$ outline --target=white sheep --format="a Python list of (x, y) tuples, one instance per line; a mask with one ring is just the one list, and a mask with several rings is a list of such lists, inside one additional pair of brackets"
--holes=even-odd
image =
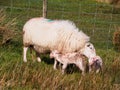
[(97, 55), (96, 54), (95, 48), (94, 47), (92, 43), (86, 43), (84, 47), (84, 48), (81, 49), (81, 54), (85, 55), (88, 59), (89, 68), (89, 72), (91, 72), (93, 70), (97, 71), (95, 72), (98, 73), (101, 69), (102, 71), (102, 62), (103, 64), (101, 57)]
[(80, 51), (84, 46), (88, 41), (89, 43), (89, 37), (77, 28), (73, 22), (66, 20), (56, 20), (52, 21), (48, 19), (42, 18), (33, 18), (26, 22), (23, 28), (23, 58), (24, 62), (27, 62), (27, 56), (26, 58), (27, 51), (30, 46), (35, 46), (39, 47), (39, 53), (37, 58), (40, 63), (41, 60), (39, 56), (42, 53), (47, 53), (54, 50), (58, 50), (59, 52), (65, 54), (63, 53), (68, 53)]
[(54, 58), (55, 60), (54, 65), (54, 69), (56, 69), (57, 61), (61, 63), (62, 65), (63, 63), (62, 70), (63, 75), (64, 73), (64, 72), (68, 64), (74, 64), (82, 71), (82, 75), (84, 75), (86, 67), (85, 60), (83, 59), (83, 55), (82, 55), (79, 53), (74, 53), (76, 52), (73, 53), (61, 54), (56, 50), (52, 51), (50, 54), (50, 58)]

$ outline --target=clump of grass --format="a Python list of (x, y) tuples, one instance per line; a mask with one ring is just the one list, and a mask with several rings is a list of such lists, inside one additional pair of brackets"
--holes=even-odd
[(113, 39), (113, 43), (115, 47), (116, 50), (120, 51), (120, 28), (119, 26), (115, 32), (114, 31)]
[(15, 18), (11, 20), (6, 19), (8, 18), (5, 12), (5, 10), (1, 9), (0, 12), (0, 45), (6, 44), (8, 42), (12, 39), (15, 34), (15, 28), (16, 30), (15, 24), (16, 26), (16, 20), (15, 22), (16, 19)]
[(97, 0), (95, 1), (106, 3), (111, 4), (116, 8), (120, 8), (120, 1), (118, 0)]

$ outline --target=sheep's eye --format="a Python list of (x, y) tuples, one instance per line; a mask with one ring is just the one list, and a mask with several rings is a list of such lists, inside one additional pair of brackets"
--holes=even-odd
[(89, 48), (92, 49), (92, 47)]
[(89, 44), (86, 46), (89, 47), (91, 45)]

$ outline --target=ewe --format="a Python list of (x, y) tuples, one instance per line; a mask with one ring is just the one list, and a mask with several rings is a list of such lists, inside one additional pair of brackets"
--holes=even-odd
[(35, 46), (39, 47), (39, 54), (37, 58), (40, 63), (41, 60), (39, 56), (42, 53), (49, 53), (51, 51), (55, 50), (60, 51), (58, 52), (65, 54), (63, 53), (68, 53), (80, 51), (85, 45), (88, 41), (89, 43), (89, 37), (77, 28), (73, 22), (66, 20), (56, 20), (52, 21), (48, 19), (44, 18), (33, 18), (26, 22), (26, 23), (23, 28), (23, 58), (24, 62), (27, 62), (27, 56), (26, 58), (27, 51), (30, 46)]

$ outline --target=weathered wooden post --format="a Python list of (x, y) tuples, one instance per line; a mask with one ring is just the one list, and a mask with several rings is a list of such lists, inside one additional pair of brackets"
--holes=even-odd
[(43, 0), (43, 17), (46, 18), (47, 16), (47, 0)]

